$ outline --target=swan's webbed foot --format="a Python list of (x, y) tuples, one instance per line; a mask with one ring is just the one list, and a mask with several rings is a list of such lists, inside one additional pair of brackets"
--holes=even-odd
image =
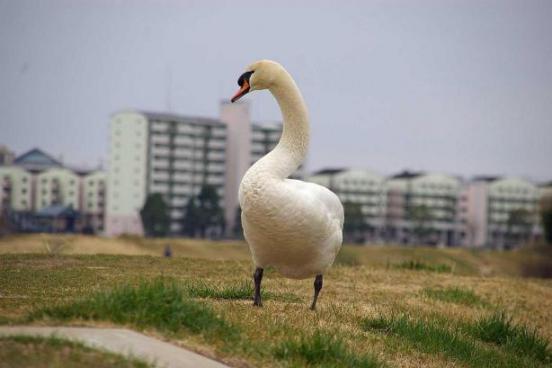
[(314, 286), (314, 295), (312, 304), (310, 308), (311, 310), (315, 310), (316, 309), (316, 305), (319, 293), (322, 288), (323, 284), (323, 275), (320, 274), (315, 277)]
[(254, 300), (253, 305), (258, 307), (262, 307), (261, 292), (261, 283), (263, 275), (263, 268), (257, 267), (253, 276), (254, 282)]

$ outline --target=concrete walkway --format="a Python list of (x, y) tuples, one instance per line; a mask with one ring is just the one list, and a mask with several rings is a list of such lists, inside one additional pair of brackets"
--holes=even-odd
[(103, 328), (59, 327), (7, 326), (1, 326), (0, 331), (0, 336), (15, 335), (24, 335), (49, 337), (53, 335), (57, 337), (80, 342), (89, 347), (101, 349), (123, 355), (139, 358), (153, 364), (157, 367), (170, 368), (228, 368), (228, 366), (190, 351), (127, 329)]

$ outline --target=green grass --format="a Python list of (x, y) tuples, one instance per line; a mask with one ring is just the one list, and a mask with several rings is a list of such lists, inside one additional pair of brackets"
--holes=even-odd
[(145, 281), (134, 287), (127, 285), (121, 286), (109, 291), (98, 292), (90, 297), (75, 301), (71, 303), (42, 308), (35, 311), (29, 316), (30, 320), (40, 319), (45, 317), (58, 320), (68, 320), (78, 318), (88, 320), (105, 320), (120, 324), (131, 324), (141, 328), (152, 327), (162, 332), (175, 333), (186, 330), (192, 333), (208, 336), (222, 336), (233, 337), (238, 333), (237, 329), (220, 317), (208, 306), (189, 299), (183, 290), (173, 281), (158, 278), (153, 281)]
[(542, 362), (552, 363), (552, 352), (549, 347), (549, 342), (538, 335), (536, 330), (533, 330), (523, 325), (517, 325), (512, 322), (511, 318), (507, 317), (505, 313), (501, 312), (497, 312), (489, 316), (482, 318), (472, 325), (469, 325), (467, 329), (473, 336), (483, 341), (495, 344), (504, 348), (514, 354), (518, 354), (534, 358)]
[(489, 304), (476, 294), (473, 290), (456, 287), (450, 287), (448, 288), (426, 288), (423, 290), (423, 294), (432, 299), (447, 302), (464, 305), (473, 306), (485, 306)]
[[(503, 263), (508, 255), (518, 258), (526, 253), (493, 252), (472, 254), (460, 249), (447, 250), (414, 248), (368, 247), (348, 248), (363, 262), (361, 267), (338, 266), (327, 270), (317, 312), (308, 309), (312, 294), (312, 279), (288, 280), (266, 269), (263, 281), (264, 308), (254, 308), (251, 304), (252, 285), (243, 281), (251, 279), (251, 263), (245, 247), (246, 260), (235, 259), (239, 246), (228, 248), (223, 244), (192, 247), (193, 254), (183, 243), (179, 255), (169, 259), (154, 256), (9, 254), (0, 256), (0, 323), (12, 325), (30, 322), (34, 324), (120, 326), (163, 337), (166, 341), (204, 352), (232, 366), (284, 367), (323, 366), (330, 367), (338, 359), (355, 365), (366, 364), (354, 354), (373, 354), (381, 363), (396, 367), (516, 367), (543, 367), (550, 363), (536, 358), (539, 354), (519, 353), (509, 344), (483, 340), (468, 328), (493, 311), (490, 304), (487, 308), (464, 307), (466, 297), (459, 298), (456, 292), (442, 291), (443, 303), (424, 295), (424, 290), (446, 290), (448, 286), (461, 286), (462, 291), (469, 290), (492, 304), (492, 308), (506, 308), (516, 321), (530, 321), (544, 339), (552, 339), (552, 323), (546, 306), (552, 295), (552, 280), (522, 279), (510, 270), (518, 263)], [(363, 332), (360, 323), (374, 309), (384, 316), (407, 316), (411, 331), (419, 323), (423, 328), (419, 338), (414, 332), (408, 333), (389, 326), (391, 317), (369, 320)], [(405, 260), (418, 260), (427, 265), (447, 264), (453, 268), (450, 273), (403, 270), (391, 266)], [(108, 246), (103, 239), (81, 238), (81, 242)], [(317, 329), (322, 341), (330, 339), (330, 343), (313, 343), (313, 334)], [(163, 287), (151, 286), (162, 276)], [(428, 344), (424, 335), (433, 335), (433, 343)], [(339, 347), (335, 350), (322, 348), (335, 343)], [(199, 311), (207, 310), (206, 323), (200, 323), (205, 313)], [(158, 240), (160, 250), (167, 240)], [(477, 276), (482, 268), (487, 277)], [(289, 303), (288, 297), (293, 300), (301, 299), (298, 303)], [(193, 322), (200, 325), (195, 328), (187, 327)], [(491, 272), (486, 268), (489, 264), (495, 269)], [(461, 266), (464, 258), (469, 266)], [(307, 363), (315, 359), (323, 363)]]
[(452, 266), (445, 264), (428, 264), (418, 260), (410, 260), (408, 261), (404, 261), (400, 263), (392, 265), (394, 268), (411, 270), (422, 271), (427, 271), (441, 273), (448, 273), (452, 272)]
[(481, 346), (462, 334), (457, 330), (452, 330), (445, 326), (441, 326), (437, 320), (413, 320), (405, 315), (395, 317), (386, 317), (382, 316), (364, 319), (360, 326), (366, 331), (395, 335), (425, 354), (441, 354), (449, 359), (462, 362), (470, 367), (502, 368), (507, 367), (538, 367), (538, 363), (531, 359), (519, 358), (514, 355)]
[(334, 264), (336, 265), (352, 267), (358, 266), (362, 265), (362, 263), (358, 256), (356, 252), (351, 249), (351, 247), (342, 247), (342, 248), (337, 255)]
[(153, 366), (144, 361), (134, 358), (130, 358), (109, 352), (90, 348), (81, 343), (59, 338), (55, 336), (47, 337), (25, 336), (16, 335), (14, 336), (4, 336), (0, 337), (0, 367), (28, 367), (26, 368), (39, 367), (60, 368), (77, 367), (81, 368), (90, 367), (99, 368), (103, 367), (108, 368), (114, 367), (121, 368), (148, 368)]
[(375, 368), (384, 366), (377, 359), (370, 355), (366, 354), (354, 354), (348, 350), (343, 340), (338, 336), (321, 331), (317, 331), (310, 335), (303, 335), (295, 339), (290, 339), (283, 342), (274, 349), (274, 355), (277, 359), (310, 367), (332, 367), (337, 368), (342, 367)]
[[(218, 287), (209, 285), (205, 282), (199, 282), (191, 283), (185, 286), (185, 289), (189, 296), (196, 298), (207, 298), (229, 300), (252, 300), (254, 291), (252, 282), (248, 281), (242, 281), (244, 282)], [(286, 302), (300, 302), (302, 299), (291, 293), (272, 293), (272, 292), (261, 290), (261, 295), (264, 300), (278, 300)]]

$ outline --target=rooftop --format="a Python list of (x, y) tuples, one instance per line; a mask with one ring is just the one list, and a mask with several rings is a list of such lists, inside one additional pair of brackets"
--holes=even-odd
[(337, 174), (346, 170), (345, 168), (324, 168), (326, 169), (322, 169), (313, 173), (313, 175), (333, 175)]
[(489, 176), (479, 175), (481, 176), (477, 176), (473, 177), (473, 181), (479, 181), (492, 182), (502, 178), (499, 176)]
[(397, 174), (393, 175), (390, 176), (391, 179), (409, 179), (417, 177), (423, 174), (423, 172), (414, 172), (406, 170), (403, 171)]
[(42, 171), (50, 168), (57, 167), (63, 167), (62, 163), (43, 151), (37, 148), (34, 148), (20, 155), (14, 160), (13, 164), (24, 168), (30, 171)]
[(160, 112), (142, 111), (138, 111), (145, 116), (150, 120), (167, 121), (171, 121), (179, 123), (193, 124), (204, 125), (225, 125), (218, 119), (195, 116), (181, 115), (170, 113)]

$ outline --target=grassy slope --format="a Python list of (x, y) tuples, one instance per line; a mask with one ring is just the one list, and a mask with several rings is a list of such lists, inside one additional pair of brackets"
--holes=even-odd
[[(207, 335), (184, 331), (169, 333), (152, 325), (137, 326), (131, 321), (122, 323), (226, 361), (235, 366), (286, 366), (290, 364), (305, 364), (328, 358), (327, 365), (332, 366), (332, 359), (354, 359), (373, 356), (391, 366), (404, 367), (485, 366), (486, 363), (456, 355), (457, 346), (477, 346), (481, 359), (505, 359), (516, 356), (501, 346), (475, 338), (459, 327), (460, 337), (452, 339), (449, 347), (423, 348), (416, 344), (416, 333), (420, 321), (428, 321), (429, 331), (455, 337), (445, 332), (456, 326), (475, 326), (483, 318), (492, 317), (497, 309), (507, 313), (515, 324), (537, 329), (540, 336), (552, 341), (552, 321), (549, 316), (552, 305), (552, 281), (507, 277), (481, 277), (481, 267), (492, 267), (495, 275), (515, 275), (519, 259), (524, 253), (476, 253), (459, 250), (448, 250), (381, 248), (346, 248), (340, 259), (345, 264), (363, 263), (359, 266), (335, 266), (326, 276), (317, 313), (307, 311), (312, 292), (312, 280), (295, 281), (281, 278), (273, 272), (267, 271), (263, 284), (264, 290), (269, 293), (263, 309), (253, 308), (249, 300), (244, 299), (244, 282), (250, 278), (251, 266), (246, 248), (238, 244), (217, 245), (171, 240), (175, 254), (191, 256), (166, 259), (152, 256), (0, 254), (0, 322), (9, 323), (21, 322), (35, 309), (57, 305), (66, 305), (121, 284), (136, 285), (159, 276), (169, 277), (188, 290), (186, 295), (195, 303), (199, 303), (239, 330), (240, 337), (229, 340), (223, 333)], [(447, 264), (453, 267), (453, 274), (403, 269), (393, 266), (414, 259), (429, 265)], [(365, 320), (407, 315), (410, 322), (391, 329), (366, 329)], [(160, 253), (166, 241), (144, 241), (129, 239), (116, 241), (130, 244), (142, 252)], [(114, 324), (108, 320), (90, 321), (68, 317), (64, 324)], [(75, 252), (82, 241), (80, 237), (65, 239)], [(60, 324), (55, 320), (41, 318), (32, 322), (38, 324)], [(324, 349), (324, 342), (340, 349)], [(545, 363), (527, 358), (537, 366)], [(315, 347), (308, 345), (309, 341), (319, 342)], [(26, 242), (15, 238), (22, 247)], [(325, 354), (311, 354), (313, 349)], [(97, 243), (110, 242), (101, 238)], [(36, 236), (28, 239), (37, 242)]]
[[(0, 254), (8, 253), (104, 254), (144, 255), (161, 256), (166, 245), (170, 245), (175, 256), (181, 256), (214, 260), (249, 260), (250, 256), (246, 244), (240, 241), (223, 242), (183, 239), (146, 239), (135, 237), (122, 237), (113, 239), (75, 235), (62, 235), (40, 234), (38, 235), (19, 235), (0, 238)], [(485, 276), (517, 276), (521, 274), (523, 261), (531, 261), (540, 256), (533, 251), (522, 250), (507, 252), (501, 252), (461, 249), (440, 249), (421, 247), (377, 246), (362, 247), (354, 246), (346, 246), (339, 256), (346, 263), (350, 262), (380, 268), (403, 262), (422, 260), (436, 264), (451, 266), (454, 274)]]
[(47, 338), (43, 338), (23, 336), (12, 336), (10, 337), (0, 337), (0, 368), (12, 368), (16, 367), (35, 368), (133, 368), (147, 368), (151, 366), (147, 363), (133, 359), (127, 359), (121, 356), (107, 352), (92, 349), (81, 344), (74, 342), (53, 337)]

